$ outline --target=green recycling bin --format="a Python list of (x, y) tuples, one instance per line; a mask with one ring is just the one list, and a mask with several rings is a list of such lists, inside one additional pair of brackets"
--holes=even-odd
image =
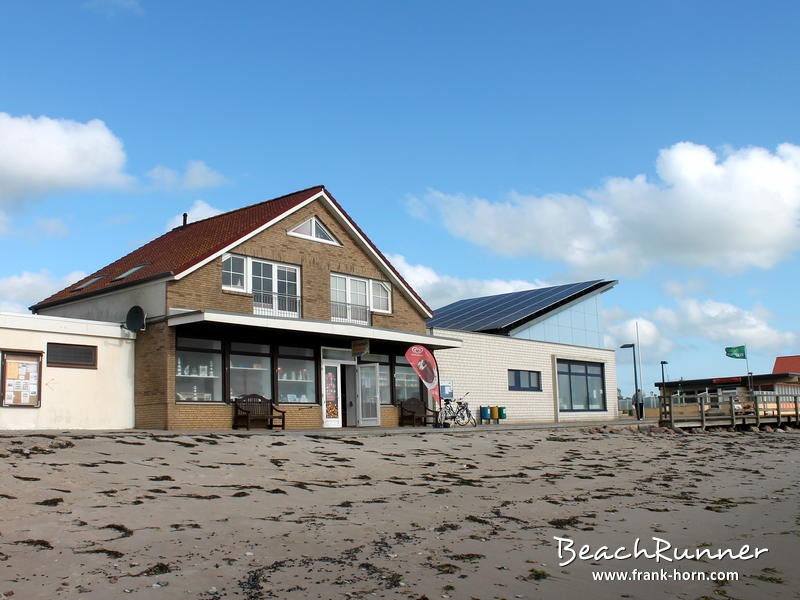
[(480, 406), (480, 415), (482, 420), (490, 420), (491, 418), (490, 408), (486, 406), (482, 406), (481, 408)]
[(507, 417), (506, 407), (498, 407), (498, 418), (501, 419), (506, 419)]

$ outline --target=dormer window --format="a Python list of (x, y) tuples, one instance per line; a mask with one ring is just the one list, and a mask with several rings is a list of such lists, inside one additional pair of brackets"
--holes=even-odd
[(316, 217), (313, 217), (287, 233), (289, 235), (310, 240), (339, 246), (341, 245), (330, 232)]

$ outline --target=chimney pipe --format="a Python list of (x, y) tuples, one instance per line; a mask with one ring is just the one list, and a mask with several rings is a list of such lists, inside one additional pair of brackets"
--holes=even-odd
[(185, 227), (187, 225), (188, 221), (188, 213), (184, 212), (183, 215), (183, 227)]

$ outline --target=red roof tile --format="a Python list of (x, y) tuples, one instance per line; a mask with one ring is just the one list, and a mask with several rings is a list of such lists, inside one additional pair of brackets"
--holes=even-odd
[[(184, 227), (177, 227), (125, 256), (31, 307), (33, 311), (51, 304), (83, 297), (167, 274), (178, 274), (195, 265), (261, 226), (322, 191), (323, 185), (310, 188), (202, 220), (193, 222)], [(130, 269), (143, 264), (147, 266), (119, 282), (113, 280)], [(103, 278), (79, 291), (71, 291), (101, 274)]]
[[(189, 223), (184, 227), (177, 227), (136, 250), (34, 305), (33, 310), (112, 290), (164, 276), (178, 274), (200, 263), (258, 228), (325, 190), (328, 197), (414, 297), (429, 313), (433, 312), (323, 186), (316, 186), (310, 188), (202, 220)], [(134, 273), (118, 281), (113, 280), (133, 268), (141, 265), (146, 265)], [(81, 290), (71, 291), (101, 274), (102, 278)]]
[(776, 357), (772, 373), (774, 374), (791, 373), (800, 373), (800, 355), (796, 355), (792, 356), (788, 356)]

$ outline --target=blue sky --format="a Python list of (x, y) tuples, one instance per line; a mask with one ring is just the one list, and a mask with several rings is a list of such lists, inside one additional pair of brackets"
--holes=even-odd
[[(566, 281), (613, 277), (621, 283), (604, 297), (610, 345), (631, 341), (633, 323), (639, 321), (645, 382), (660, 379), (659, 360), (668, 360), (670, 378), (742, 374), (744, 363), (723, 357), (722, 347), (747, 343), (753, 372), (769, 372), (775, 355), (800, 353), (797, 293), (800, 188), (800, 122), (797, 118), (800, 59), (795, 27), (800, 7), (792, 2), (520, 2), (516, 3), (236, 2), (121, 0), (8, 1), (0, 5), (0, 248), (8, 259), (0, 267), (0, 310), (18, 310), (165, 231), (170, 219), (190, 208), (196, 216), (235, 208), (322, 182), (435, 307), (453, 299)], [(628, 351), (619, 354), (620, 387), (632, 388)]]

